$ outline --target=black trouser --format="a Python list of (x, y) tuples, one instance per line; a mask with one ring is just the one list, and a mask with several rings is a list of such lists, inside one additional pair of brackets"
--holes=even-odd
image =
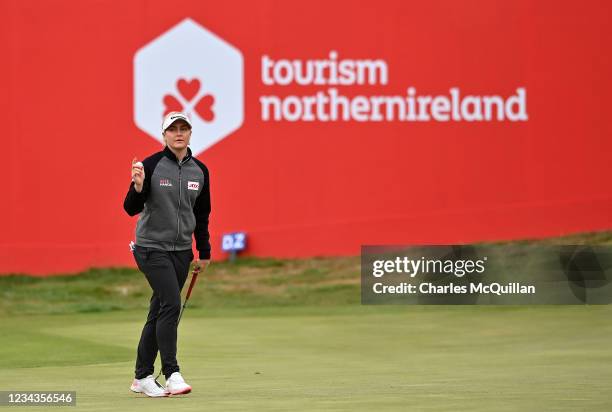
[(136, 379), (141, 379), (154, 373), (154, 363), (159, 349), (162, 363), (162, 370), (166, 378), (180, 369), (176, 358), (177, 346), (177, 327), (181, 306), (181, 291), (188, 275), (189, 265), (193, 258), (192, 250), (178, 251), (165, 251), (157, 249), (135, 246), (134, 256), (139, 268), (145, 275), (153, 291), (147, 320), (143, 328), (137, 352), (135, 375)]

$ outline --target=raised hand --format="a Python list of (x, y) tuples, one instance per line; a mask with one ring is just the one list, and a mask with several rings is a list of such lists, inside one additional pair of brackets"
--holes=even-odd
[(142, 190), (145, 177), (145, 173), (144, 168), (142, 162), (139, 162), (135, 156), (132, 161), (131, 175), (134, 183), (134, 188), (137, 192), (141, 192)]

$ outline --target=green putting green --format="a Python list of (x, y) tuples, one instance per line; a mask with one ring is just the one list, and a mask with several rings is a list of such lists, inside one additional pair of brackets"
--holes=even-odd
[[(130, 392), (136, 346), (145, 311), (128, 310), (115, 312), (20, 316), (13, 315), (2, 317), (0, 390), (49, 390), (77, 392), (77, 410), (106, 411), (158, 410), (195, 411), (393, 410), (402, 411), (612, 411), (612, 348), (612, 308), (608, 306), (510, 307), (365, 307), (349, 305), (320, 307), (274, 307), (250, 309), (222, 309), (188, 308), (179, 328), (179, 360), (184, 376), (194, 389), (190, 395), (153, 399)], [(42, 410), (36, 407), (22, 407), (18, 410)]]

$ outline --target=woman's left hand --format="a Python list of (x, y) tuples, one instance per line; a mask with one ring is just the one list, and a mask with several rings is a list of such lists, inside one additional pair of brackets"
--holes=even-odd
[(201, 259), (196, 259), (194, 263), (194, 266), (199, 268), (199, 270), (205, 270), (210, 263), (210, 259), (200, 260)]

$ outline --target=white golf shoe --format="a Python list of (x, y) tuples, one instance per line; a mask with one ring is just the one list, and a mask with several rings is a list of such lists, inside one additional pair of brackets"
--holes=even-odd
[(187, 385), (180, 372), (175, 372), (166, 380), (166, 391), (173, 395), (184, 394), (190, 393), (192, 389), (190, 385)]
[(162, 388), (154, 379), (153, 375), (150, 375), (142, 379), (134, 379), (132, 385), (130, 386), (130, 390), (137, 393), (143, 393), (150, 397), (165, 397), (170, 394)]

